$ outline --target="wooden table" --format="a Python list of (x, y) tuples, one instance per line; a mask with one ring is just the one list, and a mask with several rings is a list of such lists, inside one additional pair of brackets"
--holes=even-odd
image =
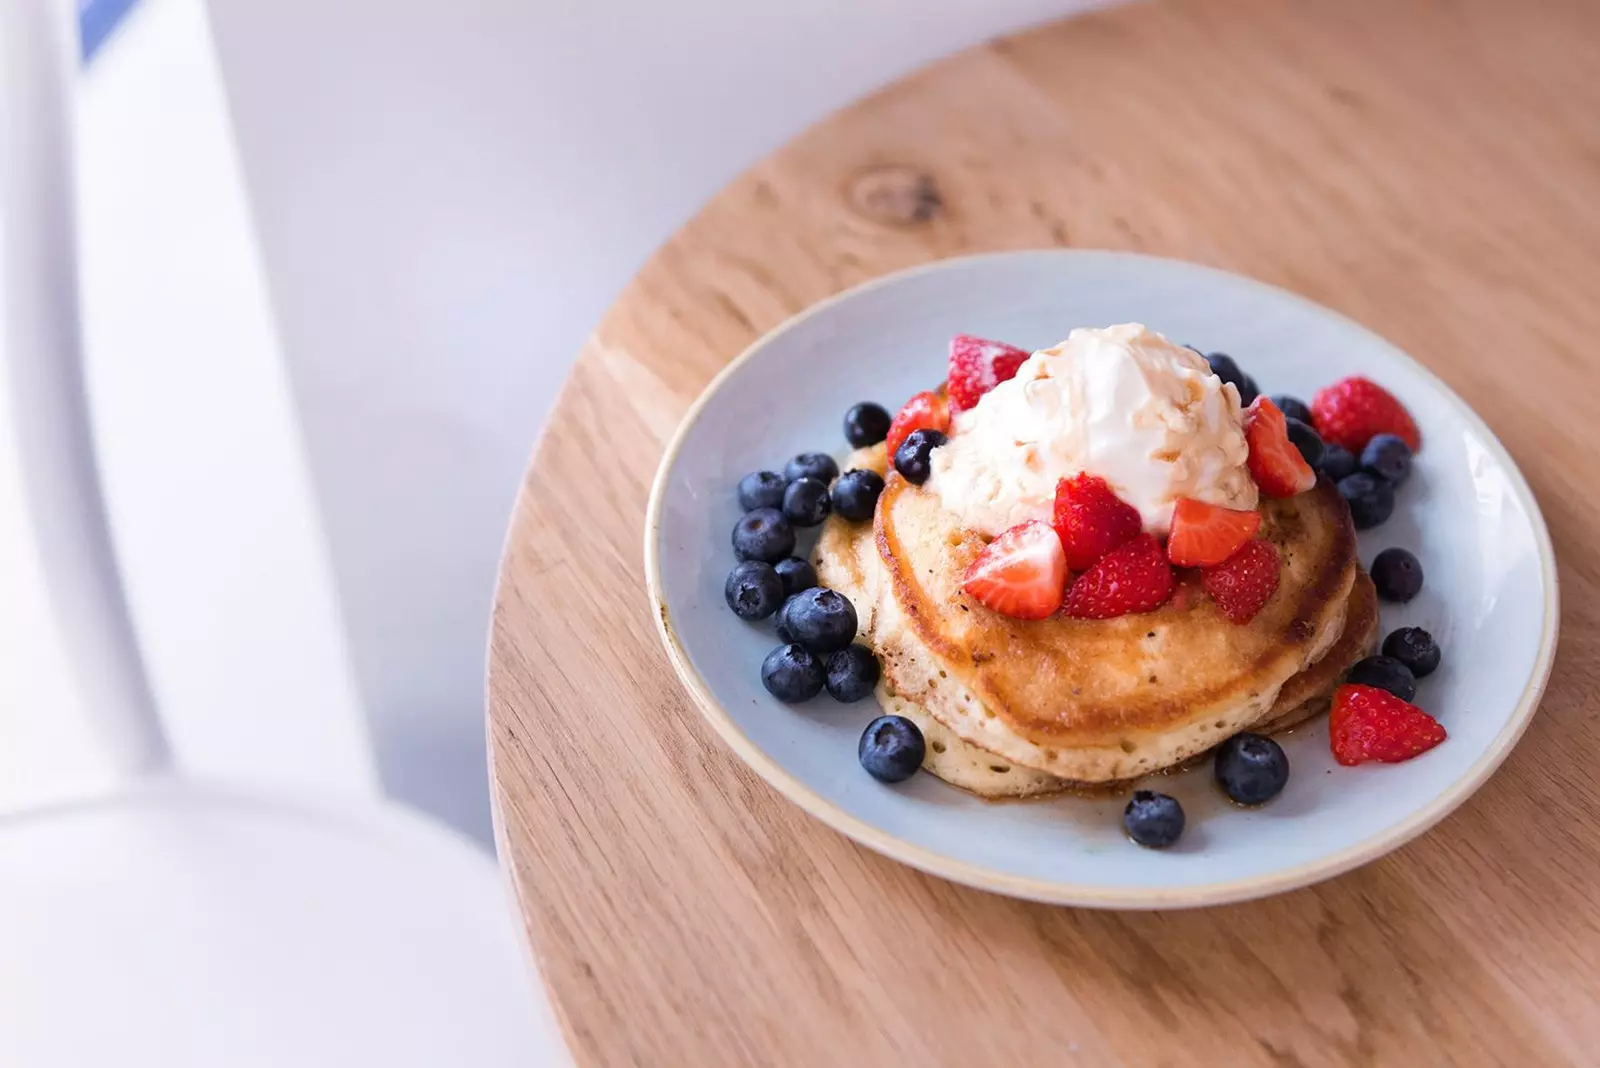
[[(1600, 503), (1600, 5), (1590, 0), (1183, 0), (1115, 9), (978, 47), (906, 79), (814, 128), (727, 187), (641, 270), (587, 344), (530, 468), (509, 535), (494, 616), (488, 705), (501, 845), (540, 967), (579, 1063), (648, 1065), (1600, 1063), (1600, 832), (1594, 764), (1600, 759)], [(645, 496), (665, 440), (711, 375), (759, 334), (822, 297), (882, 273), (953, 253), (1051, 245), (1137, 249), (1221, 266), (1288, 287), (1358, 319), (1425, 361), (1483, 414), (1525, 469), (1552, 526), (1564, 589), (1563, 645), (1543, 709), (1506, 767), (1454, 818), (1396, 855), (1332, 882), (1265, 902), (1189, 913), (1115, 915), (1023, 904), (948, 884), (876, 857), (790, 806), (730, 756), (678, 687), (652, 626), (640, 571)]]

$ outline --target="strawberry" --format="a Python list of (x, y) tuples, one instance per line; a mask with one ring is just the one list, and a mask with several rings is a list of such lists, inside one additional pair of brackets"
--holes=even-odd
[(1203, 570), (1202, 585), (1229, 620), (1236, 624), (1244, 624), (1254, 618), (1276, 590), (1280, 579), (1280, 561), (1276, 548), (1268, 542), (1259, 539), (1250, 541), (1223, 563)]
[(1353, 766), (1369, 761), (1397, 763), (1409, 760), (1446, 740), (1447, 732), (1439, 722), (1419, 708), (1381, 688), (1357, 684), (1343, 684), (1335, 690), (1329, 722), (1331, 751), (1340, 765)]
[(891, 422), (886, 439), (887, 454), (892, 465), (895, 452), (908, 435), (917, 429), (934, 429), (947, 433), (950, 423), (950, 412), (947, 402), (935, 392), (925, 391), (916, 394), (908, 400)]
[(1173, 593), (1175, 578), (1158, 540), (1150, 533), (1143, 533), (1103, 556), (1075, 580), (1068, 590), (1064, 610), (1067, 616), (1085, 619), (1102, 619), (1154, 610), (1166, 602)]
[(1069, 568), (1075, 571), (1086, 569), (1107, 553), (1137, 536), (1142, 529), (1142, 520), (1138, 511), (1121, 500), (1101, 477), (1081, 473), (1071, 478), (1059, 480), (1056, 490), (1052, 520), (1063, 544)]
[(1180, 498), (1175, 506), (1167, 546), (1167, 556), (1174, 565), (1196, 567), (1215, 566), (1227, 560), (1255, 535), (1261, 523), (1261, 514), (1255, 511), (1229, 509), (1188, 498)]
[(1325, 442), (1339, 445), (1358, 456), (1373, 437), (1381, 433), (1394, 434), (1402, 438), (1413, 452), (1420, 451), (1421, 439), (1417, 425), (1405, 407), (1389, 392), (1366, 378), (1353, 375), (1317, 392), (1311, 404), (1314, 427)]
[(955, 411), (967, 410), (975, 406), (983, 395), (1000, 383), (1011, 379), (1030, 353), (1001, 342), (986, 340), (966, 335), (956, 335), (950, 342), (948, 368), (948, 392), (951, 404)]
[(1032, 620), (1047, 618), (1061, 606), (1067, 575), (1067, 564), (1059, 537), (1050, 525), (1034, 520), (1010, 528), (984, 548), (968, 568), (963, 579), (963, 589), (970, 596), (990, 609), (1013, 618)]
[(1249, 451), (1247, 465), (1261, 492), (1271, 497), (1280, 498), (1290, 497), (1309, 489), (1316, 483), (1316, 474), (1288, 437), (1286, 419), (1274, 402), (1262, 395), (1252, 403), (1246, 413), (1245, 435)]

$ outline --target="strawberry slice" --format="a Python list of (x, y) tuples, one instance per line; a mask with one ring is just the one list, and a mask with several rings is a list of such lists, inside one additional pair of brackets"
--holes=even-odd
[(1056, 490), (1052, 521), (1064, 547), (1069, 568), (1078, 571), (1088, 568), (1107, 553), (1137, 536), (1142, 531), (1142, 520), (1138, 511), (1121, 500), (1101, 477), (1081, 473), (1073, 477), (1060, 480)]
[(1256, 616), (1279, 586), (1281, 565), (1278, 553), (1274, 546), (1264, 540), (1252, 540), (1220, 565), (1207, 568), (1202, 572), (1202, 586), (1218, 605), (1226, 617), (1235, 624), (1247, 623)]
[(1142, 533), (1103, 556), (1073, 582), (1067, 593), (1064, 610), (1068, 616), (1084, 619), (1102, 619), (1151, 611), (1161, 606), (1171, 597), (1175, 582), (1174, 574), (1157, 539), (1149, 533)]
[(973, 408), (982, 396), (1000, 383), (1013, 378), (1030, 353), (1005, 343), (958, 334), (950, 342), (948, 368), (948, 392), (952, 406), (957, 412)]
[(1325, 442), (1339, 445), (1358, 456), (1373, 437), (1383, 432), (1401, 437), (1413, 452), (1421, 450), (1421, 437), (1415, 421), (1399, 400), (1382, 387), (1363, 377), (1351, 376), (1317, 392), (1311, 405), (1314, 427)]
[(1261, 524), (1261, 515), (1257, 511), (1228, 509), (1189, 498), (1180, 498), (1175, 506), (1167, 546), (1168, 559), (1176, 566), (1205, 567), (1222, 564), (1254, 537)]
[(997, 612), (1017, 619), (1034, 620), (1049, 617), (1060, 608), (1067, 576), (1066, 560), (1059, 537), (1051, 526), (1041, 521), (1028, 521), (1005, 531), (982, 551), (967, 569), (963, 581), (963, 590), (980, 603)]
[(887, 455), (892, 466), (894, 455), (900, 444), (914, 431), (920, 429), (935, 429), (946, 433), (950, 425), (950, 412), (948, 404), (939, 394), (931, 391), (922, 391), (910, 398), (893, 419), (886, 437)]
[(1261, 492), (1273, 498), (1287, 498), (1310, 489), (1316, 483), (1316, 474), (1287, 436), (1287, 421), (1279, 408), (1268, 397), (1260, 396), (1252, 403), (1246, 413), (1245, 435), (1249, 451), (1247, 465)]
[(1340, 765), (1353, 766), (1366, 762), (1399, 763), (1410, 759), (1434, 747), (1447, 738), (1447, 731), (1439, 722), (1416, 706), (1380, 688), (1357, 684), (1343, 684), (1335, 690), (1330, 718), (1330, 742), (1333, 754)]

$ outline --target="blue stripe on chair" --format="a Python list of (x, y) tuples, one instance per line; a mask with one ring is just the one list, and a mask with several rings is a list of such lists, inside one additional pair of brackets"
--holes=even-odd
[(138, 0), (78, 0), (81, 58), (88, 62)]

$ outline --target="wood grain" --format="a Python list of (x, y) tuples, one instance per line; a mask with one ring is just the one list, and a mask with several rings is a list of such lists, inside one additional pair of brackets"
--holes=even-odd
[[(1600, 834), (1594, 764), (1600, 753), (1600, 481), (1600, 388), (1600, 5), (1586, 0), (1185, 0), (1115, 9), (978, 47), (902, 81), (824, 122), (734, 182), (647, 263), (586, 345), (525, 480), (509, 536), (494, 614), (489, 685), (490, 738), (501, 843), (538, 961), (579, 1063), (672, 1065), (981, 1064), (1527, 1064), (1600, 1062)], [(1105, 914), (1029, 905), (957, 887), (878, 858), (792, 808), (730, 756), (679, 689), (648, 617), (640, 549), (648, 483), (679, 417), (714, 372), (763, 331), (840, 288), (941, 255), (1048, 245), (1129, 248), (1210, 263), (1285, 286), (1356, 318), (1426, 362), (1486, 418), (1527, 472), (1553, 530), (1564, 593), (1563, 644), (1543, 709), (1506, 767), (1457, 815), (1400, 853), (1325, 885), (1255, 904), (1175, 914)]]

